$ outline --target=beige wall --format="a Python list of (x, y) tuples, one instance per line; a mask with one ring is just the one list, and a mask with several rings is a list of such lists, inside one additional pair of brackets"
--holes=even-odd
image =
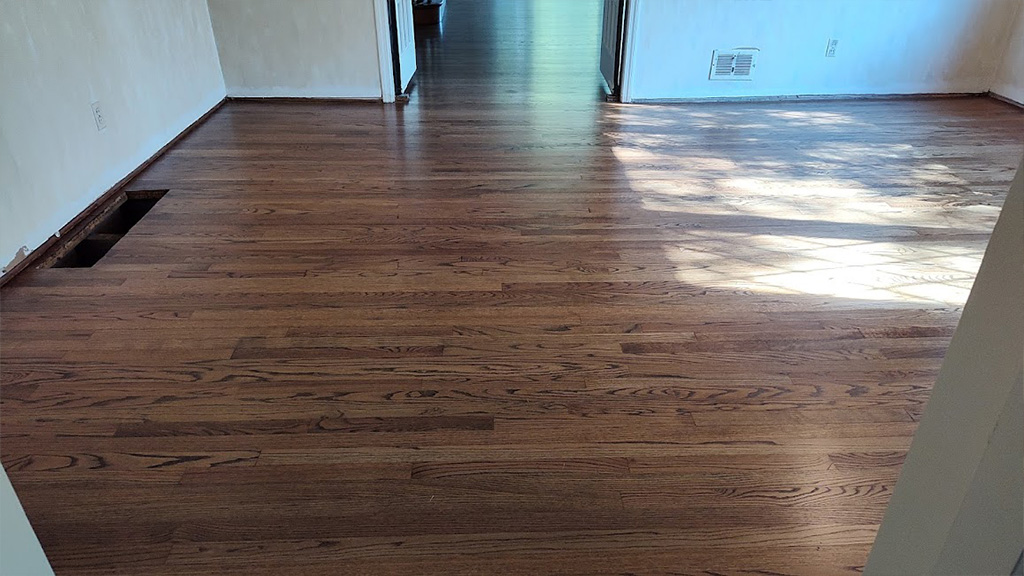
[(228, 95), (239, 96), (331, 97), (338, 98), (381, 98), (381, 88), (373, 0), (208, 0)]
[(1020, 1), (1018, 7), (1016, 17), (1013, 24), (1012, 35), (1006, 48), (999, 71), (991, 91), (1024, 105), (1024, 1)]
[(1022, 162), (1001, 213), (921, 422), (917, 431), (865, 570), (865, 575), (970, 574), (1009, 574), (1024, 544), (1024, 407), (1022, 403), (1024, 375), (1024, 258), (1024, 166)]
[[(224, 86), (205, 0), (0, 0), (0, 215), (0, 263), (6, 268), (21, 248), (34, 249), (224, 97)], [(98, 132), (90, 104), (99, 100), (108, 128)]]

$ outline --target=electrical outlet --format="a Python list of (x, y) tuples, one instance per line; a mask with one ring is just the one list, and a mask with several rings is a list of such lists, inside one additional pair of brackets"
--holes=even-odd
[(101, 132), (106, 129), (107, 126), (104, 114), (103, 113), (99, 101), (91, 102), (91, 106), (97, 130)]
[(825, 57), (836, 57), (836, 52), (838, 41), (837, 39), (829, 39), (825, 53)]

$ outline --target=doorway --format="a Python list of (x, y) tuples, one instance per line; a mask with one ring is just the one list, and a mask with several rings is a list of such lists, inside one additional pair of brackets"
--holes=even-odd
[(627, 0), (604, 0), (602, 23), (600, 69), (607, 92), (608, 101), (621, 101), (622, 71), (622, 62), (628, 4)]
[[(414, 35), (417, 48), (417, 73), (412, 94), (414, 100), (452, 95), (448, 88), (453, 83), (472, 87), (471, 93), (459, 93), (465, 99), (490, 98), (494, 97), (511, 102), (550, 101), (569, 99), (604, 100), (609, 92), (601, 71), (602, 38), (605, 0), (534, 1), (530, 0), (445, 0), (442, 16), (437, 22), (417, 24)], [(606, 52), (613, 55), (619, 53), (621, 17), (615, 13)], [(612, 1), (614, 11), (625, 7)]]

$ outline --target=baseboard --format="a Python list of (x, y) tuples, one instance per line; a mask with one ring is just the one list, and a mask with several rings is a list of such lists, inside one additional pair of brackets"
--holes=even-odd
[(987, 92), (989, 97), (1002, 102), (1021, 109), (1024, 109), (1024, 103), (1017, 101), (1013, 99), (994, 92)]
[(379, 104), (383, 103), (382, 98), (343, 97), (291, 96), (277, 96), (269, 95), (267, 96), (227, 96), (225, 99), (232, 102), (263, 102), (286, 103), (297, 103), (320, 104), (328, 103)]
[(197, 127), (203, 123), (223, 105), (227, 98), (223, 98), (141, 164), (116, 183), (60, 229), (58, 233), (52, 236), (0, 275), (0, 287), (4, 286), (20, 273), (45, 256), (60, 251), (77, 236), (75, 232), (84, 229), (89, 222), (108, 212), (119, 199), (123, 188)]
[(990, 94), (985, 92), (978, 93), (923, 93), (901, 94), (854, 94), (755, 96), (719, 97), (677, 98), (633, 99), (631, 103), (646, 104), (678, 104), (701, 103), (751, 103), (774, 102), (853, 100), (914, 100), (940, 98), (956, 98), (983, 97)]

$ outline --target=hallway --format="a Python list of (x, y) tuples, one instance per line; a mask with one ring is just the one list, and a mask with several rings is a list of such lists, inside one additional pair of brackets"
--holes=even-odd
[(601, 2), (450, 0), (444, 34), (421, 38), (415, 88), (407, 105), (313, 102), (230, 101), (127, 187), (170, 191), (95, 267), (29, 270), (2, 289), (2, 461), (57, 574), (643, 574), (718, 573), (857, 574), (863, 566), (1024, 145), (1024, 113), (990, 98), (673, 105), (605, 104), (597, 70)]
[(447, 14), (442, 26), (421, 26), (416, 28), (418, 66), (411, 103), (415, 105), (465, 104), (518, 105), (541, 111), (555, 109), (595, 112), (595, 103), (602, 98), (599, 66), (602, 2), (453, 2), (449, 0)]

